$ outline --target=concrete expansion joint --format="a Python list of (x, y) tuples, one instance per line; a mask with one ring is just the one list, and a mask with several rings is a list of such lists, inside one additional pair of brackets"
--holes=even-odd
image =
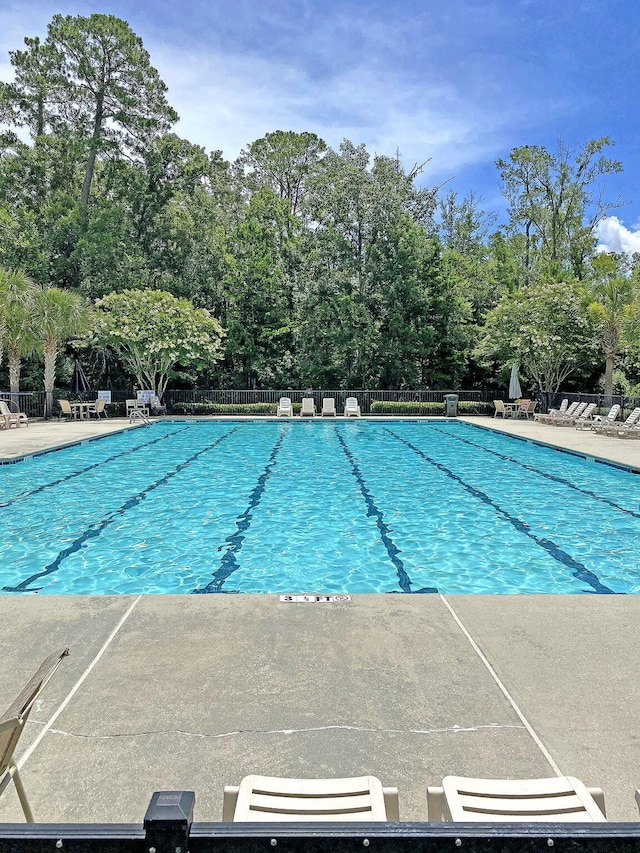
[(296, 729), (292, 728), (272, 729), (267, 730), (257, 729), (238, 730), (221, 733), (211, 733), (197, 732), (175, 729), (160, 729), (102, 735), (97, 735), (73, 732), (50, 728), (48, 733), (68, 737), (90, 740), (113, 740), (158, 735), (174, 735), (184, 737), (204, 739), (219, 739), (250, 735), (292, 735), (339, 730), (369, 734), (418, 735), (453, 734), (470, 733), (490, 729), (500, 730), (509, 729), (525, 729), (525, 725), (489, 723), (470, 726), (464, 726), (455, 725), (447, 727), (428, 729), (404, 729), (376, 728), (342, 724), (338, 724)]

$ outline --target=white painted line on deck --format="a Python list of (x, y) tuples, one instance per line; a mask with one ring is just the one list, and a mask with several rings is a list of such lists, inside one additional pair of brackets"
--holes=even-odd
[(66, 707), (103, 655), (121, 628), (127, 620), (142, 596), (138, 595), (121, 618), (89, 665), (66, 697), (27, 750), (16, 763), (19, 770), (23, 766), (51, 728), (55, 721)]
[(444, 604), (478, 656), (513, 709), (555, 773), (559, 776), (565, 775), (556, 763), (551, 755), (501, 680), (481, 650), (452, 607), (442, 594), (439, 595)]

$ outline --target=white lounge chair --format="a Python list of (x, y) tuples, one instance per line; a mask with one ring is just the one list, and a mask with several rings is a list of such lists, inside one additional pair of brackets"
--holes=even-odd
[(628, 416), (624, 422), (620, 423), (606, 421), (596, 424), (594, 423), (592, 427), (594, 431), (600, 434), (614, 435), (623, 434), (627, 431), (634, 428), (640, 418), (640, 407), (636, 407)]
[(610, 409), (606, 416), (602, 416), (597, 414), (593, 415), (592, 419), (579, 418), (576, 424), (576, 428), (581, 430), (585, 428), (585, 426), (590, 429), (595, 429), (596, 424), (608, 423), (613, 424), (616, 420), (621, 407), (619, 404), (614, 404)]
[(399, 821), (398, 788), (384, 788), (377, 777), (368, 776), (340, 779), (292, 779), (251, 775), (243, 778), (239, 786), (225, 786), (224, 791), (222, 820), (229, 822), (300, 821)]
[[(571, 410), (571, 406), (563, 416), (559, 414), (549, 422), (558, 426), (571, 426), (575, 424), (578, 418), (586, 412), (589, 404), (580, 402), (572, 413)], [(594, 405), (594, 411), (595, 409), (595, 404), (591, 404)]]
[(582, 429), (586, 424), (590, 428), (593, 422), (593, 419), (597, 409), (597, 403), (589, 403), (587, 406), (579, 417), (574, 417), (572, 420), (571, 425), (575, 425), (576, 427)]
[(277, 417), (284, 416), (289, 417), (293, 416), (293, 409), (291, 399), (287, 397), (282, 397), (279, 401), (277, 408)]
[(303, 417), (307, 416), (314, 417), (316, 413), (316, 409), (315, 404), (313, 398), (302, 398), (300, 416)]
[(69, 650), (66, 648), (47, 657), (18, 696), (0, 718), (0, 792), (1, 794), (13, 779), (27, 823), (32, 823), (34, 819), (13, 755), (30, 713), (38, 697), (58, 667), (63, 657), (68, 656)]
[(330, 416), (335, 417), (337, 413), (336, 414), (335, 399), (333, 398), (323, 398), (322, 405), (321, 416)]
[(577, 401), (568, 406), (568, 399), (563, 399), (559, 409), (551, 409), (546, 413), (539, 413), (534, 415), (534, 419), (545, 423), (552, 422), (557, 418), (565, 415), (570, 416), (573, 414), (580, 404)]
[(565, 776), (541, 779), (517, 780), (483, 779), (449, 776), (444, 779), (441, 787), (429, 787), (427, 791), (428, 821), (511, 822), (605, 822), (606, 818), (603, 791), (597, 788), (587, 788), (578, 778)]
[(7, 429), (14, 425), (17, 429), (22, 424), (28, 427), (29, 423), (28, 416), (23, 412), (17, 411), (12, 411), (6, 401), (0, 399), (0, 415), (4, 418)]
[(361, 416), (361, 411), (356, 397), (349, 397), (345, 400), (344, 413), (345, 418), (350, 416), (359, 417)]

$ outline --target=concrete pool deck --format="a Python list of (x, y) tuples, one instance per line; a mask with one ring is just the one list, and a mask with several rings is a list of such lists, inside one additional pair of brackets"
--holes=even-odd
[[(0, 629), (0, 692), (7, 706), (47, 653), (68, 644), (71, 649), (33, 712), (18, 749), (23, 780), (37, 821), (141, 822), (153, 790), (196, 790), (195, 820), (220, 820), (223, 788), (250, 772), (304, 777), (373, 774), (399, 789), (401, 819), (426, 820), (425, 788), (449, 774), (507, 777), (551, 776), (560, 771), (604, 788), (610, 820), (638, 820), (633, 790), (640, 785), (640, 737), (637, 724), (640, 695), (640, 624), (637, 596), (354, 595), (351, 603), (283, 604), (275, 595), (147, 596), (110, 597), (56, 596), (3, 596)], [(477, 418), (473, 422), (640, 468), (640, 443), (526, 422)], [(114, 419), (102, 422), (38, 424), (0, 434), (1, 454), (8, 458), (126, 425)], [(0, 798), (0, 822), (24, 820), (12, 785)]]

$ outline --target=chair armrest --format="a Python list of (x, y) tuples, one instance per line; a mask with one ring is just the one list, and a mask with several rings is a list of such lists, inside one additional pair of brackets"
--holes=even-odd
[(233, 822), (234, 815), (239, 793), (239, 786), (224, 786), (223, 801), (222, 822)]
[(590, 795), (591, 795), (604, 816), (606, 817), (606, 812), (604, 794), (603, 790), (599, 788), (594, 788), (590, 787), (586, 789)]
[(383, 793), (387, 820), (392, 822), (400, 820), (399, 815), (398, 787), (383, 787)]
[(442, 822), (443, 818), (444, 794), (444, 787), (433, 786), (428, 786), (427, 792), (428, 821)]

